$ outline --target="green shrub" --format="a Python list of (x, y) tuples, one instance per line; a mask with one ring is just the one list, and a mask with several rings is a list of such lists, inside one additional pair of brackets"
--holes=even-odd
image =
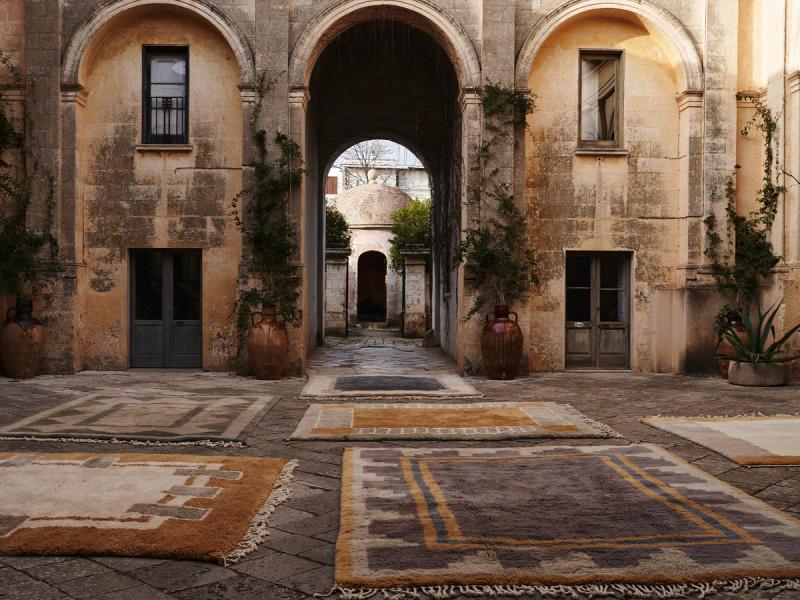
[(350, 248), (351, 242), (351, 233), (349, 229), (349, 225), (344, 215), (333, 205), (326, 205), (326, 246), (334, 248)]
[(402, 255), (403, 250), (413, 246), (431, 249), (431, 200), (426, 200), (415, 199), (391, 214), (393, 236), (390, 240), (390, 267), (396, 271), (402, 271), (404, 263)]

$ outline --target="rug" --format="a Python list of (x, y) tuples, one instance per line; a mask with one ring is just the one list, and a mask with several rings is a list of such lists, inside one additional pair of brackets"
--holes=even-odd
[(749, 466), (773, 466), (800, 465), (800, 416), (736, 416), (732, 417), (647, 417), (641, 422), (689, 440), (721, 454), (739, 464)]
[(387, 374), (338, 376), (326, 375), (311, 375), (301, 394), (305, 398), (333, 399), (337, 398), (346, 399), (383, 397), (406, 398), (479, 398), (484, 395), (470, 385), (462, 378), (455, 374), (445, 373), (429, 374), (423, 376)]
[(373, 403), (311, 404), (290, 439), (325, 440), (439, 439), (468, 440), (531, 438), (608, 438), (621, 436), (605, 425), (592, 420), (568, 405), (545, 402), (486, 402), (465, 404), (420, 403), (386, 404)]
[(99, 454), (77, 453), (45, 454), (0, 453), (0, 555), (98, 555), (206, 560), (227, 564), (234, 562), (253, 550), (266, 534), (267, 520), (278, 504), (290, 497), (289, 482), (296, 463), (274, 458), (156, 454)]
[(624, 596), (667, 598), (749, 586), (800, 587), (800, 522), (716, 479), (653, 444), (623, 446), (543, 446), (512, 448), (346, 449), (343, 464), (340, 534), (336, 548), (334, 593), (346, 598), (376, 588), (393, 588), (392, 599), (451, 598), (463, 596), (517, 596), (539, 592), (548, 597), (577, 597), (614, 592)]
[(244, 438), (248, 431), (275, 402), (273, 396), (233, 396), (169, 395), (162, 393), (136, 394), (121, 394), (117, 392), (101, 391), (94, 392), (23, 419), (0, 429), (0, 437), (63, 438), (93, 440), (134, 440), (156, 442), (236, 441)]

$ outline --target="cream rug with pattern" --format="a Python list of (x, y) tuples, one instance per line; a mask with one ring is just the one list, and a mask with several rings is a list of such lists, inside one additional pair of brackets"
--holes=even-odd
[(446, 398), (480, 398), (484, 395), (459, 376), (451, 373), (427, 373), (420, 375), (376, 374), (367, 375), (353, 375), (341, 376), (312, 374), (301, 393), (301, 397), (323, 399), (352, 399), (384, 397), (389, 398), (423, 399)]
[(302, 420), (290, 439), (321, 440), (447, 439), (454, 440), (510, 439), (521, 438), (603, 438), (622, 437), (607, 426), (590, 419), (569, 405), (546, 402), (482, 402), (453, 404), (433, 403), (370, 403), (312, 404), (307, 410)]
[(277, 505), (290, 497), (289, 481), (296, 463), (272, 458), (155, 454), (17, 453), (0, 453), (0, 555), (96, 555), (206, 560), (227, 564), (235, 562), (255, 549), (266, 534), (267, 520)]
[(128, 392), (112, 391), (94, 392), (0, 428), (0, 437), (40, 438), (45, 439), (62, 438), (92, 440), (132, 440), (149, 442), (190, 443), (201, 441), (221, 443), (243, 439), (246, 434), (274, 404), (276, 400), (273, 396), (212, 396), (188, 394), (170, 395), (156, 391), (141, 392), (133, 389)]
[(781, 416), (688, 417), (648, 417), (641, 420), (643, 423), (689, 440), (719, 453), (740, 464), (750, 466), (800, 465), (800, 416)]

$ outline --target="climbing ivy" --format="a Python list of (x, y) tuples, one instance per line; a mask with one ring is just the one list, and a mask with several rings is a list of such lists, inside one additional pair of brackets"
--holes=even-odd
[[(488, 84), (477, 89), (481, 99), (486, 137), (477, 149), (475, 163), (472, 167), (478, 182), (468, 188), (468, 205), (473, 209), (474, 217), (459, 246), (456, 257), (459, 262), (464, 262), (467, 276), (472, 279), (478, 293), (465, 318), (467, 320), (479, 312), (482, 307), (492, 301), (497, 304), (509, 304), (529, 293), (531, 283), (538, 283), (535, 255), (528, 245), (526, 219), (517, 207), (511, 184), (499, 180), (500, 168), (489, 166), (493, 159), (496, 147), (517, 126), (525, 125), (527, 116), (533, 111), (535, 96), (529, 92), (502, 85)], [(494, 208), (486, 212), (486, 205)]]
[[(241, 289), (237, 302), (237, 323), (241, 340), (250, 325), (250, 314), (266, 305), (273, 305), (289, 324), (297, 326), (303, 317), (299, 307), (300, 291), (300, 268), (295, 261), (298, 251), (296, 227), (289, 215), (289, 200), (293, 188), (300, 185), (303, 172), (303, 163), (299, 145), (283, 133), (277, 132), (272, 140), (278, 156), (272, 159), (269, 152), (267, 132), (257, 126), (264, 99), (271, 84), (262, 73), (257, 80), (257, 101), (251, 121), (251, 133), (256, 152), (253, 164), (253, 183), (238, 194), (230, 203), (235, 224), (242, 233), (244, 243), (250, 254), (253, 279), (250, 285)], [(246, 208), (239, 207), (243, 202)]]
[(739, 93), (736, 99), (753, 102), (755, 109), (754, 114), (740, 132), (746, 137), (754, 128), (760, 132), (764, 146), (762, 184), (756, 195), (757, 209), (747, 215), (737, 214), (736, 207), (735, 171), (728, 179), (725, 188), (727, 228), (734, 241), (733, 253), (722, 250), (722, 238), (718, 230), (719, 224), (715, 215), (708, 215), (704, 221), (706, 228), (708, 244), (704, 253), (711, 261), (712, 272), (719, 288), (734, 291), (737, 306), (747, 306), (758, 288), (760, 278), (768, 277), (781, 258), (775, 254), (768, 237), (777, 212), (779, 200), (786, 188), (779, 182), (782, 170), (775, 152), (776, 146), (775, 133), (777, 129), (777, 119), (768, 106), (755, 94)]
[[(52, 232), (53, 216), (55, 205), (53, 176), (38, 173), (34, 161), (32, 177), (44, 177), (48, 183), (44, 204), (46, 212), (46, 219), (41, 232), (30, 231), (27, 225), (27, 215), (31, 202), (29, 181), (21, 175), (25, 169), (14, 165), (11, 156), (16, 155), (21, 160), (32, 160), (27, 156), (24, 134), (16, 127), (10, 110), (0, 94), (0, 293), (18, 297), (28, 297), (39, 292), (52, 281), (61, 269), (58, 244)], [(6, 53), (0, 50), (0, 63), (11, 75), (14, 82), (18, 84), (22, 81), (21, 74)], [(23, 129), (28, 117), (26, 113), (23, 117)]]

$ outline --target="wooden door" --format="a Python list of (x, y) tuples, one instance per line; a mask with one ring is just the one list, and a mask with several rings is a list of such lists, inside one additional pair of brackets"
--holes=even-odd
[(586, 253), (569, 251), (566, 262), (566, 326), (565, 339), (567, 368), (629, 369), (629, 341), (630, 327), (629, 304), (630, 257), (628, 253), (620, 252)]
[(202, 364), (202, 329), (201, 325), (202, 269), (202, 256), (199, 250), (139, 250), (131, 252), (131, 279), (132, 283), (131, 306), (131, 368), (200, 368)]

